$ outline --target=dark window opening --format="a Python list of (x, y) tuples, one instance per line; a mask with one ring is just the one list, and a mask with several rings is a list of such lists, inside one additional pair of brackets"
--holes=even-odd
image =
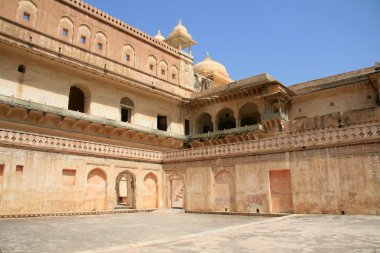
[(23, 15), (23, 19), (27, 21), (31, 20), (30, 19), (30, 14), (26, 12), (24, 12)]
[(121, 120), (122, 122), (126, 122), (130, 123), (131, 117), (131, 109), (126, 107), (122, 107), (121, 110)]
[(202, 133), (206, 133), (210, 131), (210, 126), (203, 126)]
[(85, 36), (81, 36), (81, 39), (80, 40), (81, 44), (85, 44), (86, 42), (86, 37)]
[(23, 175), (23, 167), (25, 166), (21, 165), (16, 165), (16, 174), (19, 175)]
[(185, 135), (189, 135), (190, 133), (190, 123), (188, 119), (185, 119)]
[(175, 79), (176, 77), (176, 75), (174, 74), (172, 74), (172, 79)]
[(166, 116), (162, 116), (158, 115), (157, 118), (157, 129), (160, 130), (167, 131), (167, 118)]
[(236, 127), (236, 123), (234, 121), (226, 120), (226, 121), (221, 122), (223, 123), (219, 123), (218, 128), (219, 130), (230, 129), (234, 128)]
[(164, 76), (166, 72), (163, 68), (161, 71), (162, 76), (163, 74)]
[(103, 44), (102, 43), (98, 43), (97, 46), (98, 50), (102, 50), (103, 48)]
[(246, 117), (242, 119), (241, 122), (240, 126), (253, 125), (257, 124), (259, 123), (257, 119), (253, 117)]
[(130, 60), (130, 55), (128, 54), (125, 55), (125, 59), (128, 63)]
[(83, 91), (78, 88), (74, 86), (73, 85), (70, 89), (68, 110), (77, 111), (84, 113), (85, 97)]
[(64, 28), (62, 30), (62, 36), (67, 37), (68, 35), (68, 29)]
[(153, 71), (154, 67), (154, 65), (152, 64), (150, 64), (150, 70)]
[(18, 72), (23, 73), (27, 72), (26, 71), (26, 69), (24, 65), (19, 65), (18, 68)]

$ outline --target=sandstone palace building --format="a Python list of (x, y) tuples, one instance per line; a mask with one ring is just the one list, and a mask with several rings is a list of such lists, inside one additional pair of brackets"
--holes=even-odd
[(266, 73), (235, 81), (231, 79), (225, 67), (208, 55), (195, 65), (191, 50), (196, 43), (181, 21), (166, 38), (160, 33), (153, 37), (79, 0), (0, 0), (0, 215), (72, 212), (110, 210), (117, 208), (144, 209), (167, 208), (182, 208), (189, 211), (284, 213), (380, 214), (380, 108), (379, 104), (380, 72), (379, 65), (303, 83), (287, 86)]

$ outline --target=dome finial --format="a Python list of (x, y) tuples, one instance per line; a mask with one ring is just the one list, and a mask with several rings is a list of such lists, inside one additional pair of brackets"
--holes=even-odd
[(178, 24), (178, 25), (182, 25), (182, 19), (180, 17)]
[(155, 38), (162, 41), (165, 40), (165, 37), (162, 35), (160, 30), (159, 29), (155, 37), (154, 35), (154, 39)]
[(206, 59), (211, 59), (209, 52), (207, 50), (206, 55)]

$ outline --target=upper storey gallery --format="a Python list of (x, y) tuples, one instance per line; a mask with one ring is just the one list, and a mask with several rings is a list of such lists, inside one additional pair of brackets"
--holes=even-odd
[[(64, 45), (54, 49), (63, 53), (67, 47), (72, 47), (82, 52), (87, 52), (97, 56), (104, 62), (104, 68), (126, 68), (133, 72), (129, 76), (136, 79), (142, 78), (145, 83), (155, 83), (165, 90), (173, 90), (174, 86), (180, 88), (176, 93), (180, 94), (182, 89), (191, 93), (193, 73), (188, 73), (193, 63), (193, 58), (177, 47), (169, 45), (168, 41), (163, 41), (157, 37), (153, 37), (81, 1), (75, 0), (22, 0), (18, 1), (0, 0), (0, 16), (23, 26), (28, 30), (45, 35)], [(190, 77), (186, 79), (186, 74)]]

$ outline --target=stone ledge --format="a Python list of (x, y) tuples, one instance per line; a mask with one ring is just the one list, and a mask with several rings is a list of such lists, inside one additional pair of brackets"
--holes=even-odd
[(156, 209), (134, 209), (130, 210), (114, 210), (94, 211), (89, 211), (71, 212), (51, 213), (47, 213), (27, 214), (0, 214), (0, 219), (21, 218), (43, 217), (49, 217), (68, 216), (72, 216), (93, 215), (114, 214), (139, 213), (146, 212), (152, 212), (158, 210)]
[(197, 211), (185, 210), (185, 213), (198, 214), (203, 214), (222, 215), (229, 215), (248, 216), (253, 216), (272, 217), (281, 217), (289, 215), (290, 214), (278, 213), (254, 213), (236, 212), (223, 212), (205, 211)]

